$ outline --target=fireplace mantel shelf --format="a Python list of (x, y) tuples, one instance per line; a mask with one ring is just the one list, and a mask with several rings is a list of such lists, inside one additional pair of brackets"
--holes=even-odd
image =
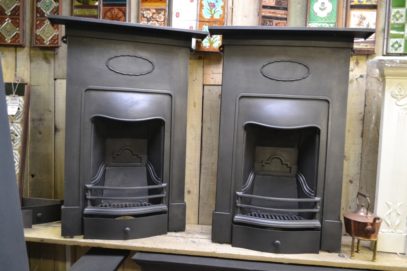
[(407, 270), (407, 257), (394, 254), (378, 253), (377, 262), (370, 262), (371, 252), (365, 248), (361, 248), (361, 253), (356, 255), (356, 259), (349, 259), (350, 248), (349, 243), (349, 238), (343, 238), (342, 254), (334, 253), (320, 252), (320, 254), (278, 254), (259, 252), (251, 250), (233, 247), (227, 244), (217, 244), (210, 241), (211, 226), (187, 225), (186, 232), (171, 232), (165, 235), (141, 239), (136, 239), (123, 241), (109, 240), (101, 240), (83, 239), (82, 237), (68, 238), (61, 237), (61, 224), (57, 222), (37, 225), (34, 225), (32, 229), (25, 229), (25, 237), (27, 242), (33, 242), (66, 245), (71, 246), (100, 247), (145, 252), (166, 253), (184, 255), (213, 257), (229, 259), (236, 259), (268, 262), (336, 267), (378, 270)]

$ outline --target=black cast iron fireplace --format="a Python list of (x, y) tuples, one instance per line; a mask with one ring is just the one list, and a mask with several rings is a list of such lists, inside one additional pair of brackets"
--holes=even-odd
[(369, 30), (352, 30), (296, 28), (226, 27), (210, 27), (210, 34), (223, 34), (224, 58), (216, 206), (213, 216), (212, 241), (263, 251), (285, 253), (316, 253), (320, 250), (339, 251), (341, 242), (340, 200), (341, 195), (344, 141), (349, 63), (354, 37), (366, 38), (373, 33)]
[(65, 197), (62, 212), (62, 236), (71, 236), (84, 234), (84, 238), (121, 239), (138, 238), (184, 230), (185, 226), (184, 182), (185, 158), (186, 110), (188, 63), (192, 37), (202, 38), (207, 35), (203, 32), (178, 30), (167, 28), (81, 18), (56, 16), (50, 18), (53, 23), (65, 24), (68, 48), (65, 178)]

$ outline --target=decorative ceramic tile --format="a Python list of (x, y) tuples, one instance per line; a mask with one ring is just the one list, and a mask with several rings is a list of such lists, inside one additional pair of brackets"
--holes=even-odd
[(351, 0), (350, 3), (350, 5), (377, 5), (378, 0)]
[[(36, 42), (41, 43), (43, 43), (48, 46), (52, 43), (56, 43), (58, 42), (56, 40), (59, 33), (58, 29), (51, 25), (51, 23), (47, 20), (39, 20), (38, 23), (39, 27), (36, 31), (36, 35), (40, 38), (40, 40)], [(54, 42), (50, 41), (55, 40)]]
[(140, 23), (145, 24), (159, 26), (165, 26), (166, 24), (166, 8), (141, 8), (140, 11)]
[(407, 54), (407, 41), (406, 43), (407, 35), (407, 31), (406, 27), (407, 23), (406, 15), (407, 9), (407, 0), (391, 0), (391, 3), (389, 15), (389, 24), (387, 30), (387, 46), (386, 50), (387, 54)]
[(3, 35), (6, 42), (10, 42), (15, 35), (19, 33), (19, 28), (18, 28), (13, 24), (9, 18), (8, 17), (0, 27), (0, 34)]
[(42, 10), (44, 14), (50, 14), (53, 10), (55, 8), (59, 6), (59, 5), (56, 1), (52, 0), (41, 0), (37, 3), (37, 7), (41, 9)]
[(390, 22), (394, 24), (402, 24), (406, 22), (405, 8), (395, 8), (391, 10)]
[(224, 21), (225, 17), (225, 5), (224, 0), (200, 0), (199, 11), (199, 21)]
[(101, 18), (104, 19), (118, 21), (126, 22), (127, 20), (127, 0), (102, 0), (98, 2), (101, 3), (102, 12), (101, 13)]
[[(200, 30), (208, 31), (208, 26), (220, 26), (224, 25), (225, 21), (225, 11), (226, 9), (224, 0), (199, 0), (198, 19), (199, 17), (198, 28)], [(209, 36), (201, 42), (197, 42), (196, 46), (196, 50), (200, 51), (213, 52), (219, 52), (219, 47), (221, 46), (222, 42), (221, 36), (213, 35), (215, 36)]]
[(198, 0), (178, 0), (172, 2), (172, 27), (176, 28), (180, 28), (194, 30), (197, 28), (197, 22), (198, 4)]
[(337, 16), (338, 0), (309, 0), (307, 25), (311, 27), (336, 27), (337, 21)]
[(32, 42), (34, 47), (58, 47), (60, 43), (59, 25), (52, 25), (47, 18), (48, 15), (58, 15), (61, 13), (61, 9), (60, 0), (36, 0), (36, 4), (34, 8), (33, 25), (33, 37)]
[[(214, 36), (209, 36), (202, 41), (197, 43), (196, 50), (200, 51), (213, 52), (219, 52), (219, 48), (222, 44), (222, 37), (219, 35), (212, 35)], [(213, 22), (199, 22), (198, 27), (198, 28), (204, 31), (208, 31), (208, 27), (210, 26), (219, 25), (223, 25), (223, 23), (219, 22), (215, 22), (211, 21)]]
[(10, 130), (12, 146), (15, 150), (16, 149), (20, 148), (21, 144), (22, 130), (21, 123), (16, 122), (18, 123), (13, 122), (10, 126)]
[[(27, 112), (26, 106), (28, 103), (28, 96), (26, 91), (25, 84), (13, 83), (5, 83), (6, 95), (6, 100), (7, 106), (8, 116), (10, 127), (10, 133), (14, 159), (15, 169), (18, 180), (20, 180), (20, 184), (23, 177), (22, 173), (22, 169), (24, 168), (23, 162), (23, 158), (25, 154), (25, 145), (27, 132), (24, 129), (26, 120)], [(13, 93), (13, 88), (15, 92)]]
[(6, 15), (11, 15), (11, 11), (19, 5), (19, 1), (17, 0), (1, 0), (0, 3), (0, 5), (3, 9)]
[(388, 47), (388, 52), (391, 53), (397, 54), (401, 54), (405, 53), (404, 49), (405, 45), (405, 39), (392, 38), (389, 40)]
[(75, 16), (81, 17), (98, 18), (99, 16), (99, 1), (97, 0), (73, 0), (72, 5), (72, 15)]
[(167, 21), (167, 8), (168, 10), (167, 4), (167, 0), (141, 0), (139, 12), (139, 19), (140, 23), (145, 24), (160, 26), (165, 26), (168, 24)]
[(271, 26), (285, 26), (287, 25), (288, 13), (288, 0), (262, 0), (260, 7), (260, 25)]
[(23, 38), (24, 40), (23, 29), (23, 0), (0, 0), (0, 45), (23, 45)]
[(102, 13), (103, 19), (126, 22), (126, 7), (116, 6), (105, 6), (104, 4), (103, 8), (103, 12)]
[(20, 163), (21, 159), (20, 154), (18, 151), (14, 150), (13, 151), (13, 156), (14, 160), (15, 170), (17, 177), (20, 173), (21, 166)]
[[(350, 6), (349, 13), (349, 18), (347, 26), (353, 28), (369, 28), (375, 31), (376, 27), (377, 6), (373, 5), (367, 6), (360, 5)], [(355, 53), (360, 54), (373, 54), (375, 51), (375, 35), (373, 35), (366, 40), (362, 39), (355, 39), (354, 46)]]

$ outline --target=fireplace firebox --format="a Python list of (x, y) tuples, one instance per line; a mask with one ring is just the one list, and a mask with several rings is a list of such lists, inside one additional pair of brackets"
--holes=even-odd
[(66, 138), (64, 205), (62, 209), (62, 236), (73, 236), (83, 234), (85, 238), (104, 239), (123, 239), (138, 238), (162, 234), (168, 231), (182, 231), (185, 227), (184, 179), (185, 159), (186, 108), (188, 64), (192, 38), (202, 38), (206, 36), (205, 32), (180, 30), (142, 25), (73, 17), (54, 16), (50, 18), (51, 22), (65, 25), (68, 48)]
[(316, 253), (320, 250), (340, 251), (342, 226), (340, 216), (344, 140), (349, 62), (354, 38), (366, 38), (372, 34), (372, 30), (350, 29), (274, 28), (254, 27), (210, 27), (210, 34), (223, 35), (223, 53), (224, 57), (216, 205), (213, 217), (212, 240), (221, 243), (230, 243), (235, 246), (270, 252), (285, 253)]

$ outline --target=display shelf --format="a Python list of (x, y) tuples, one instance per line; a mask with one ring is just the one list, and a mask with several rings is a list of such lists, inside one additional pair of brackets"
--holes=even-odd
[(225, 244), (212, 243), (210, 238), (211, 226), (195, 225), (187, 225), (185, 232), (171, 232), (165, 235), (158, 236), (140, 239), (126, 240), (104, 240), (84, 239), (81, 237), (65, 238), (60, 235), (61, 231), (61, 226), (59, 222), (45, 224), (35, 225), (30, 229), (25, 229), (25, 235), (26, 241), (31, 242), (66, 245), (71, 246), (98, 247), (145, 252), (150, 252), (209, 257), (255, 261), (322, 266), (331, 267), (354, 268), (365, 270), (407, 270), (407, 256), (394, 254), (382, 253), (378, 253), (376, 262), (370, 261), (371, 257), (371, 253), (370, 249), (363, 247), (360, 253), (356, 254), (355, 259), (350, 259), (350, 238), (343, 237), (342, 253), (333, 253), (321, 252), (318, 254), (277, 254), (260, 252), (246, 249), (238, 248)]

